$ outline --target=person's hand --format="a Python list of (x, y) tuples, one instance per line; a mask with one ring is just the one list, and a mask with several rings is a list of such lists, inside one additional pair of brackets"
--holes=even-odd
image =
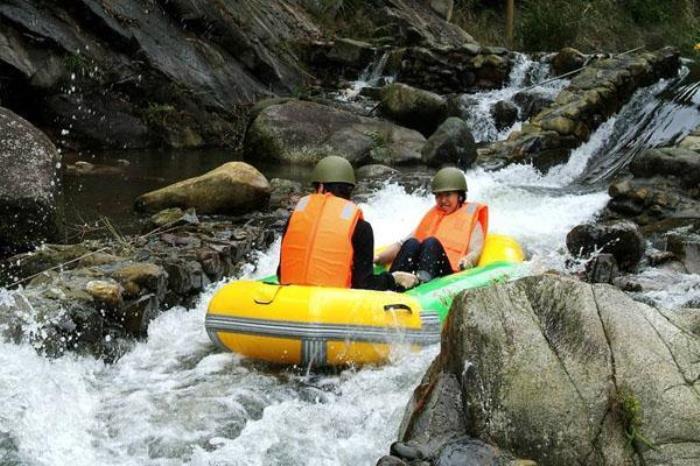
[(373, 259), (373, 263), (377, 265), (382, 265), (380, 261), (380, 257), (377, 253), (377, 255), (374, 255)]
[(461, 258), (458, 264), (460, 269), (461, 270), (465, 270), (471, 268), (472, 268), (476, 265), (474, 260), (471, 256), (467, 255)]
[(410, 289), (418, 285), (419, 281), (418, 277), (415, 275), (410, 273), (399, 271), (397, 271), (392, 273), (395, 282), (400, 286), (406, 290)]

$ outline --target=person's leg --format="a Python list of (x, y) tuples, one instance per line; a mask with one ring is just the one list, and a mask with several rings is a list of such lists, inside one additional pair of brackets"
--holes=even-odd
[(415, 272), (417, 269), (417, 259), (421, 248), (421, 244), (416, 238), (410, 238), (403, 243), (389, 270), (391, 272), (399, 271), (410, 272)]
[(438, 239), (433, 237), (428, 237), (422, 243), (418, 256), (417, 265), (418, 275), (422, 282), (428, 281), (433, 278), (450, 274), (453, 272), (448, 258), (442, 245)]

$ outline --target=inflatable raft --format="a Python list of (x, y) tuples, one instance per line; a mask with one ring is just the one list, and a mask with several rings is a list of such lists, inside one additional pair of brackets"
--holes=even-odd
[(388, 358), (392, 345), (422, 346), (439, 342), (441, 328), (455, 295), (466, 289), (487, 286), (495, 282), (507, 280), (518, 275), (523, 257), (522, 250), (516, 241), (507, 236), (488, 235), (479, 265), (474, 268), (436, 279), (403, 293), (394, 292), (278, 284), (275, 276), (256, 281), (236, 281), (225, 286), (210, 300), (205, 326), (211, 340), (220, 347), (252, 358), (279, 364), (326, 366), (356, 364), (380, 363)]

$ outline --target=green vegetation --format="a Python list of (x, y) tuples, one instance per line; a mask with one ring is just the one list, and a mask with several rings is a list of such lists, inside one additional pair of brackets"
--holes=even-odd
[[(693, 45), (700, 40), (700, 5), (693, 0), (582, 0), (578, 1), (558, 0), (515, 0), (516, 9), (515, 20), (515, 43), (512, 48), (528, 51), (548, 51), (557, 50), (565, 46), (572, 46), (585, 52), (602, 51), (621, 51), (643, 46), (653, 49), (666, 45), (678, 46), (685, 54), (692, 53)], [(505, 42), (505, 0), (497, 2), (485, 0), (456, 0), (453, 21), (474, 36), (476, 40), (486, 44), (509, 46)]]
[(63, 56), (63, 63), (66, 69), (70, 72), (80, 76), (85, 76), (89, 71), (90, 64), (90, 60), (84, 55), (78, 53), (74, 53)]
[(143, 119), (151, 126), (162, 127), (167, 126), (168, 118), (175, 113), (175, 108), (171, 105), (158, 104), (154, 103), (150, 103), (148, 107), (143, 112)]
[(642, 435), (641, 430), (643, 423), (643, 413), (641, 404), (638, 398), (629, 387), (623, 386), (618, 389), (616, 401), (625, 432), (630, 446), (636, 450), (642, 445), (650, 449), (655, 449), (655, 446), (646, 438)]

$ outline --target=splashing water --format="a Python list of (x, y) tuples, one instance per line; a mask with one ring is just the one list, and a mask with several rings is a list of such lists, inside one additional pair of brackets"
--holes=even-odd
[[(523, 86), (531, 79), (541, 79), (549, 74), (549, 64), (535, 61), (523, 54), (515, 54), (515, 60), (506, 86), (500, 89), (470, 94), (462, 96), (461, 101), (465, 118), (471, 129), (476, 142), (485, 142), (506, 139), (511, 132), (520, 128), (521, 123), (517, 121), (510, 127), (498, 130), (492, 111), (494, 105), (500, 101), (511, 101), (514, 95), (523, 90)], [(528, 91), (529, 92), (544, 97), (553, 99), (560, 90), (568, 84), (569, 80), (561, 79), (538, 85), (536, 80)]]

